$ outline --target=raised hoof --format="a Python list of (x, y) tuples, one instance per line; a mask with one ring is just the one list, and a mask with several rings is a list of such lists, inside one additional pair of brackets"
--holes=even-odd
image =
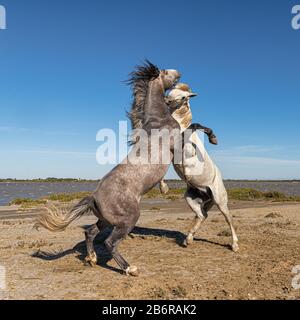
[(239, 251), (239, 247), (237, 243), (234, 244), (233, 243), (231, 247), (233, 252), (238, 252)]
[(218, 145), (218, 142), (216, 137), (211, 137), (213, 138), (209, 138), (209, 141), (211, 144)]
[(127, 268), (126, 271), (126, 275), (137, 276), (138, 276), (138, 268), (135, 266), (131, 266)]
[(84, 264), (87, 266), (94, 267), (97, 265), (97, 258), (96, 254), (94, 254), (90, 256), (86, 256), (84, 260)]

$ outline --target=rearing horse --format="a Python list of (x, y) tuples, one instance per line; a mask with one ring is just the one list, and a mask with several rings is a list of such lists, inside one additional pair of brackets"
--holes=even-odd
[[(215, 204), (224, 216), (230, 228), (232, 237), (232, 249), (234, 252), (238, 251), (238, 239), (232, 222), (232, 218), (228, 208), (228, 199), (227, 192), (224, 185), (221, 172), (211, 159), (204, 147), (203, 143), (200, 139), (196, 132), (192, 132), (184, 146), (183, 158), (180, 163), (173, 163), (174, 168), (177, 173), (187, 184), (187, 190), (184, 196), (189, 206), (194, 212), (196, 216), (195, 224), (191, 229), (185, 241), (185, 245), (190, 245), (193, 241), (194, 236), (200, 227), (203, 221), (207, 218), (209, 211)], [(192, 120), (192, 116), (189, 99), (195, 95), (186, 84), (177, 84), (175, 88), (170, 92), (166, 100), (169, 105), (172, 115), (180, 125), (183, 132), (186, 128), (201, 129), (209, 136), (210, 142), (216, 144), (216, 138), (211, 129), (204, 127), (199, 124), (195, 124), (191, 125)], [(163, 193), (167, 192), (168, 186), (164, 181), (160, 181), (160, 188)], [(198, 153), (196, 151), (200, 152), (200, 158)]]
[[(139, 203), (142, 195), (154, 187), (165, 175), (172, 160), (174, 143), (169, 150), (171, 162), (154, 164), (130, 161), (132, 155), (138, 154), (137, 144), (133, 144), (132, 150), (124, 160), (106, 175), (102, 178), (93, 194), (83, 199), (68, 213), (64, 215), (53, 210), (39, 216), (36, 226), (42, 226), (51, 231), (57, 231), (64, 230), (72, 221), (91, 211), (98, 218), (98, 222), (90, 227), (85, 233), (87, 248), (87, 256), (84, 261), (93, 267), (97, 262), (97, 256), (94, 248), (93, 241), (98, 233), (109, 226), (113, 226), (112, 232), (105, 241), (106, 247), (121, 269), (127, 274), (138, 275), (137, 267), (131, 266), (121, 255), (118, 250), (118, 245), (133, 229), (140, 215)], [(136, 68), (129, 81), (132, 87), (134, 100), (129, 114), (132, 122), (148, 133), (153, 129), (162, 129), (172, 132), (177, 130), (180, 137), (180, 127), (176, 120), (172, 117), (164, 100), (165, 92), (173, 87), (180, 78), (180, 73), (175, 70), (161, 70), (147, 60), (144, 65)], [(161, 152), (160, 147), (149, 144), (149, 154)], [(150, 142), (149, 134), (144, 142)]]

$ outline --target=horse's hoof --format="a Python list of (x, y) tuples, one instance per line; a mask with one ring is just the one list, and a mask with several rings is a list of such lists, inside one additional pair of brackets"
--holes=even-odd
[(193, 244), (193, 237), (191, 236), (187, 236), (185, 240), (184, 241), (184, 246), (188, 247), (188, 246)]
[(96, 254), (93, 255), (85, 257), (84, 262), (84, 263), (86, 266), (95, 267), (97, 264), (97, 258)]
[(218, 145), (218, 142), (216, 137), (212, 138), (210, 138), (209, 141), (211, 144)]
[(138, 268), (135, 266), (131, 266), (127, 268), (126, 271), (126, 275), (137, 276), (138, 276)]
[(239, 247), (237, 243), (234, 244), (233, 243), (231, 247), (233, 252), (238, 252), (239, 251)]

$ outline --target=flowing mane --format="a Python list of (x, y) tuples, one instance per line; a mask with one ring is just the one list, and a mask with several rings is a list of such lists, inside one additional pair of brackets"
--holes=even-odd
[(158, 67), (146, 59), (144, 64), (136, 67), (134, 71), (130, 75), (129, 81), (127, 79), (127, 84), (131, 85), (133, 93), (133, 97), (134, 99), (131, 107), (131, 111), (127, 113), (132, 125), (132, 129), (142, 128), (144, 120), (144, 112), (145, 100), (147, 95), (148, 87), (149, 82), (155, 79), (159, 76), (160, 72)]

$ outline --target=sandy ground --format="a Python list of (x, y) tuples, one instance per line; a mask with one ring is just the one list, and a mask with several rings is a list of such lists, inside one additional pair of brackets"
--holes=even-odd
[(165, 203), (152, 203), (144, 206), (138, 225), (130, 236), (121, 243), (120, 251), (132, 264), (139, 267), (140, 274), (137, 278), (121, 274), (115, 262), (109, 258), (103, 245), (103, 236), (96, 239), (96, 249), (99, 258), (98, 266), (94, 268), (84, 266), (83, 261), (85, 250), (83, 228), (95, 222), (95, 218), (91, 216), (84, 217), (72, 225), (63, 233), (51, 233), (45, 230), (38, 231), (32, 230), (33, 218), (28, 215), (21, 219), (12, 216), (7, 211), (0, 222), (0, 264), (6, 268), (6, 291), (0, 290), (0, 299), (300, 299), (300, 290), (292, 289), (293, 267), (300, 264), (300, 204), (277, 204), (271, 203), (237, 202), (232, 204), (232, 212), (240, 241), (240, 251), (236, 253), (231, 252), (228, 247), (231, 241), (227, 234), (228, 228), (222, 216), (214, 209), (196, 237), (194, 244), (187, 248), (182, 246), (184, 235), (191, 225), (194, 216), (182, 200)]

